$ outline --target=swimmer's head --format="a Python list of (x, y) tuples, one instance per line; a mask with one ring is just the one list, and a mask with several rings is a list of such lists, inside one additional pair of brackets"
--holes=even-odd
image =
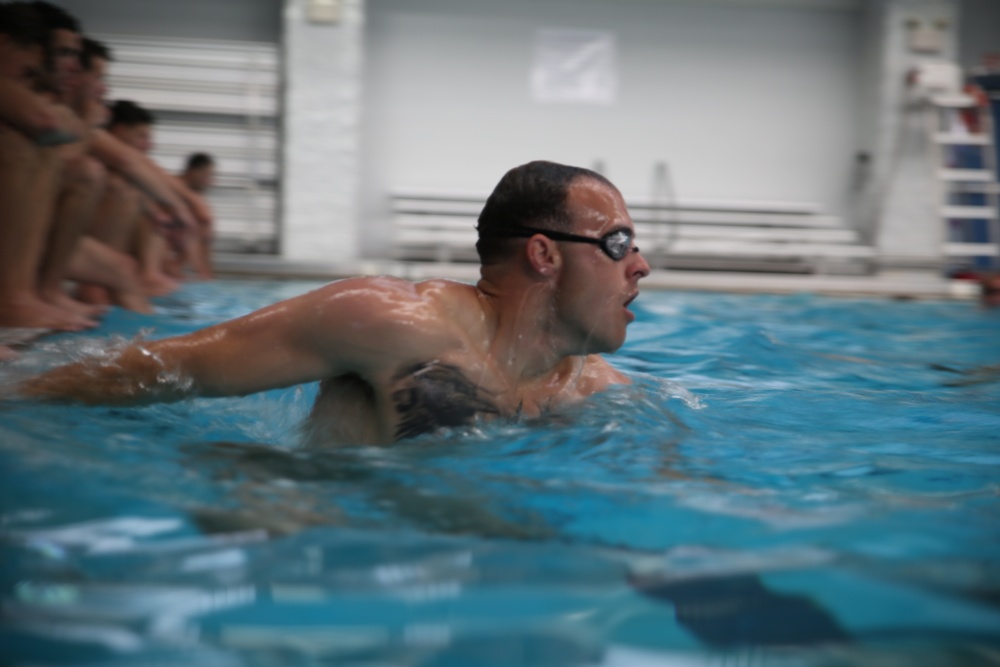
[(152, 127), (155, 122), (155, 118), (152, 113), (134, 102), (126, 100), (119, 100), (112, 105), (109, 131), (115, 136), (128, 145), (143, 153), (148, 153), (152, 148)]
[(183, 175), (185, 183), (193, 190), (200, 193), (209, 189), (215, 184), (215, 162), (212, 156), (203, 152), (193, 154), (188, 157)]
[(589, 178), (613, 188), (612, 184), (603, 176), (592, 170), (545, 161), (533, 161), (510, 170), (502, 178), (488, 199), (479, 217), (477, 228), (479, 236), (476, 246), (482, 265), (490, 264), (509, 259), (515, 246), (510, 233), (520, 228), (539, 228), (562, 232), (573, 232), (573, 220), (568, 207), (567, 198), (570, 184), (580, 178)]
[(81, 62), (84, 71), (81, 78), (80, 93), (82, 100), (103, 104), (107, 93), (106, 77), (108, 64), (113, 58), (110, 50), (105, 44), (90, 38), (83, 38)]
[(79, 21), (63, 9), (51, 3), (38, 0), (31, 4), (39, 14), (48, 31), (47, 54), (47, 65), (54, 78), (56, 86), (61, 96), (70, 96), (74, 94), (79, 83), (79, 76), (82, 70), (80, 61), (82, 52), (82, 29)]
[(980, 279), (980, 303), (985, 307), (1000, 307), (1000, 273), (993, 273), (984, 275)]
[(17, 2), (0, 5), (0, 77), (17, 80), (31, 87), (36, 87), (42, 75), (44, 67), (44, 55), (47, 49), (48, 39), (48, 31), (38, 12), (29, 3)]
[(544, 304), (539, 316), (546, 322), (533, 324), (544, 327), (567, 354), (588, 354), (614, 351), (624, 343), (626, 327), (635, 317), (628, 307), (638, 294), (638, 282), (651, 271), (635, 244), (635, 228), (620, 191), (604, 177), (590, 170), (541, 161), (526, 164), (507, 172), (489, 198), (479, 218), (477, 248), (483, 264), (482, 275), (487, 283), (507, 285), (510, 290), (540, 289), (536, 304)]

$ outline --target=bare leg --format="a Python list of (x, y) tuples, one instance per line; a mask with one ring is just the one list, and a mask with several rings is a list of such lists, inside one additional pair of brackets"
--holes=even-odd
[(68, 269), (68, 276), (81, 282), (79, 294), (90, 302), (113, 303), (123, 308), (142, 313), (151, 313), (153, 310), (146, 297), (140, 281), (137, 260), (91, 237), (84, 236), (73, 253)]
[(56, 207), (54, 219), (42, 263), (39, 284), (40, 295), (48, 303), (71, 311), (88, 318), (97, 316), (103, 312), (103, 308), (84, 304), (71, 298), (63, 289), (62, 283), (66, 277), (66, 268), (75, 247), (79, 241), (85, 227), (91, 220), (104, 189), (106, 174), (104, 167), (97, 161), (85, 155), (78, 155), (66, 161), (63, 168), (62, 186)]
[[(118, 268), (116, 281), (109, 281), (107, 277), (98, 279), (78, 278), (83, 281), (77, 292), (77, 297), (88, 303), (103, 304), (116, 304), (128, 309), (140, 312), (151, 312), (152, 308), (147, 300), (136, 260), (133, 256), (133, 247), (138, 228), (141, 223), (140, 193), (117, 174), (108, 173), (104, 194), (90, 228), (91, 243), (76, 259), (81, 262), (85, 259), (115, 263)], [(120, 260), (115, 258), (123, 258), (130, 263), (127, 270), (122, 267)]]
[(130, 252), (140, 214), (140, 193), (117, 174), (110, 171), (107, 175), (105, 188), (96, 213), (88, 230), (89, 235), (119, 251)]
[(205, 279), (210, 279), (214, 278), (214, 266), (212, 261), (212, 257), (214, 236), (214, 231), (210, 225), (203, 225), (199, 227), (199, 242), (201, 249), (202, 260), (204, 269), (203, 273), (198, 274)]
[(179, 230), (170, 230), (163, 233), (166, 240), (166, 251), (162, 259), (162, 271), (170, 278), (180, 281), (184, 279), (183, 253), (181, 247), (181, 239)]
[(213, 278), (213, 273), (210, 261), (210, 251), (211, 231), (199, 225), (195, 230), (186, 229), (182, 231), (178, 240), (178, 251), (180, 255), (181, 264), (190, 266), (199, 279), (206, 280)]
[(6, 126), (0, 125), (0, 326), (9, 327), (42, 328), (75, 331), (93, 325), (89, 319), (45, 302), (38, 293), (38, 274), (52, 217), (60, 169), (60, 160), (56, 149), (39, 147), (24, 136)]
[(136, 231), (135, 247), (140, 266), (141, 279), (149, 296), (161, 296), (172, 292), (179, 288), (179, 283), (165, 273), (162, 268), (169, 249), (167, 242), (163, 235), (156, 231), (151, 220), (147, 216), (142, 216)]

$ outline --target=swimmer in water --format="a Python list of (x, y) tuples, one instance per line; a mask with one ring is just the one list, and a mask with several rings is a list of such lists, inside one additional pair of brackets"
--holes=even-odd
[(135, 405), (197, 397), (242, 395), (314, 381), (322, 383), (308, 426), (318, 441), (360, 444), (386, 443), (449, 427), (471, 424), (482, 418), (537, 416), (629, 380), (598, 355), (621, 348), (634, 315), (628, 309), (650, 268), (634, 243), (635, 229), (620, 192), (603, 176), (585, 169), (538, 160), (512, 169), (501, 179), (479, 216), (477, 249), (481, 262), (481, 278), (475, 286), (437, 279), (416, 283), (383, 276), (341, 280), (241, 317), (187, 335), (130, 345), (114, 361), (90, 360), (59, 367), (21, 383), (20, 393), (26, 397), (97, 404)]
[(980, 303), (983, 308), (993, 308), (1000, 307), (1000, 273), (991, 273), (984, 274), (979, 280), (980, 294)]

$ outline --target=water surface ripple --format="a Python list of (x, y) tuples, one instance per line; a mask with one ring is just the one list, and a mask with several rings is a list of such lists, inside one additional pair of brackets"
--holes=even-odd
[[(205, 399), (133, 409), (54, 406), (21, 401), (0, 403), (0, 663), (16, 665), (677, 665), (996, 665), (1000, 640), (1000, 315), (966, 303), (644, 292), (626, 346), (610, 360), (635, 382), (536, 422), (491, 424), (431, 435), (392, 447), (303, 448), (298, 439), (317, 387), (307, 386), (236, 399)], [(145, 317), (115, 310), (96, 333), (49, 338), (0, 371), (4, 385), (55, 363), (108, 350), (138, 336), (156, 338), (192, 330), (317, 286), (309, 283), (222, 282), (189, 286)]]

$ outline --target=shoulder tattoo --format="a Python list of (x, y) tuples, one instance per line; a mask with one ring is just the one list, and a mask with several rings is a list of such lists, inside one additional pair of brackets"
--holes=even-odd
[(398, 381), (397, 389), (392, 392), (392, 401), (400, 418), (395, 435), (397, 440), (416, 436), (440, 428), (471, 424), (479, 414), (498, 415), (499, 411), (490, 393), (469, 380), (459, 368), (451, 365), (433, 362), (406, 367), (393, 378)]

